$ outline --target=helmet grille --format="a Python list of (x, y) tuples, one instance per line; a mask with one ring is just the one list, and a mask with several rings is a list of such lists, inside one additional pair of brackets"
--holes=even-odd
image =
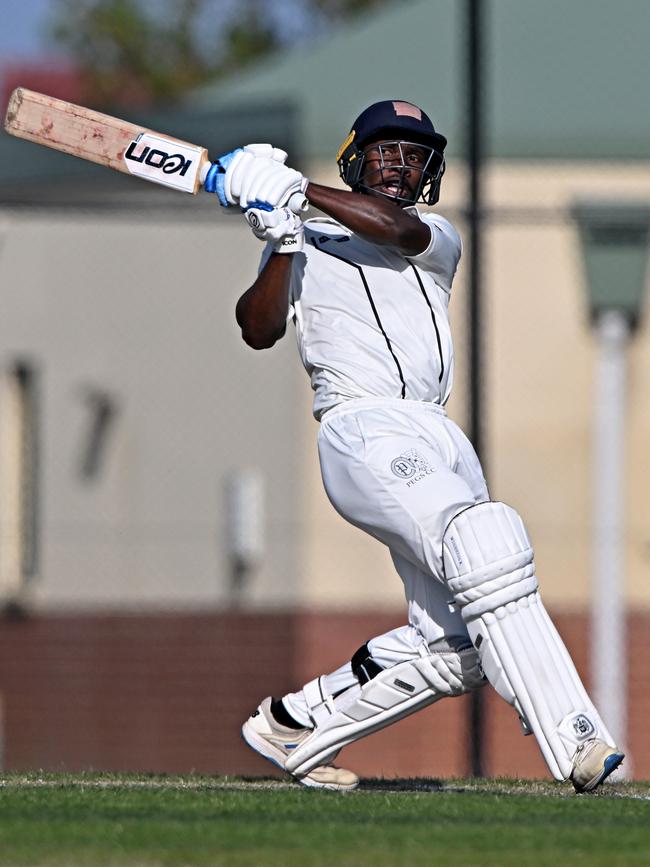
[[(341, 179), (354, 191), (383, 196), (403, 206), (421, 203), (431, 205), (438, 201), (441, 181), (445, 168), (444, 154), (430, 144), (398, 138), (392, 141), (382, 140), (374, 144), (368, 144), (362, 149), (355, 140), (356, 133), (353, 129), (336, 156)], [(425, 152), (425, 158), (420, 165), (415, 165), (409, 155), (409, 146)], [(373, 161), (378, 165), (368, 173), (368, 154), (370, 150), (374, 151)], [(420, 175), (419, 180), (415, 177), (416, 173)], [(390, 189), (380, 189), (381, 185)]]

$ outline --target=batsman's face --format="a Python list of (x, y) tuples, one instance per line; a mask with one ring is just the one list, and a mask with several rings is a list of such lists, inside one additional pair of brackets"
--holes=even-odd
[(365, 156), (364, 171), (361, 182), (370, 192), (390, 198), (402, 207), (412, 204), (417, 199), (423, 180), (423, 175), (431, 159), (432, 152), (430, 147), (402, 141), (381, 140), (368, 144), (364, 149)]

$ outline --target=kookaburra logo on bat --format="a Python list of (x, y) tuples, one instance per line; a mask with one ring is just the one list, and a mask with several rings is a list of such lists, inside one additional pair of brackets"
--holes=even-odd
[(154, 148), (144, 143), (142, 136), (131, 142), (124, 155), (125, 160), (144, 164), (152, 168), (159, 169), (166, 174), (173, 174), (177, 173), (184, 176), (192, 164), (192, 159), (186, 159), (181, 153), (169, 153), (158, 148)]

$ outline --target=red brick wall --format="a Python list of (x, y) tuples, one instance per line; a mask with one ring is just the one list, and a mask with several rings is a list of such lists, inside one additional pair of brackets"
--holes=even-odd
[[(5, 714), (2, 735), (5, 769), (81, 770), (86, 769), (267, 775), (274, 769), (240, 743), (239, 726), (266, 693), (279, 695), (346, 660), (363, 641), (400, 623), (402, 617), (368, 613), (353, 615), (304, 613), (264, 614), (221, 613), (204, 615), (64, 616), (0, 620), (0, 693)], [(467, 702), (465, 698), (446, 700), (346, 749), (339, 760), (366, 776), (442, 776), (467, 775)], [(489, 688), (485, 689), (487, 772), (491, 775), (548, 776), (533, 738), (521, 736), (517, 717)], [(629, 676), (630, 744), (636, 778), (650, 778), (650, 749), (646, 723), (650, 710), (650, 614), (634, 613), (629, 617)], [(587, 679), (587, 617), (563, 615), (554, 618), (582, 675)]]

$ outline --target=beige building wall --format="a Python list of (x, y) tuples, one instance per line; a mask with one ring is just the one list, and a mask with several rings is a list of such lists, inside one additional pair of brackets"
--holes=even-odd
[[(301, 476), (295, 440), (298, 417), (295, 394), (302, 377), (288, 340), (263, 358), (242, 344), (234, 318), (235, 301), (255, 275), (260, 246), (242, 221), (221, 218), (210, 201), (183, 212), (5, 209), (0, 254), (0, 373), (8, 371), (19, 361), (32, 365), (38, 376), (38, 572), (23, 588), (29, 601), (40, 609), (212, 609), (230, 605), (241, 596), (252, 606), (292, 606), (296, 595), (298, 519), (296, 501)], [(241, 595), (232, 593), (225, 493), (231, 475), (243, 470), (260, 473), (263, 484), (263, 556), (246, 577)], [(100, 444), (95, 473), (83, 469), (94, 431), (93, 400), (106, 395), (114, 405), (114, 416)], [(15, 518), (15, 505), (0, 497), (0, 527), (10, 528)], [(0, 425), (0, 459), (6, 454), (11, 424)], [(0, 389), (0, 415), (6, 421), (13, 409), (5, 391)], [(0, 468), (0, 485), (7, 490), (7, 466)]]

